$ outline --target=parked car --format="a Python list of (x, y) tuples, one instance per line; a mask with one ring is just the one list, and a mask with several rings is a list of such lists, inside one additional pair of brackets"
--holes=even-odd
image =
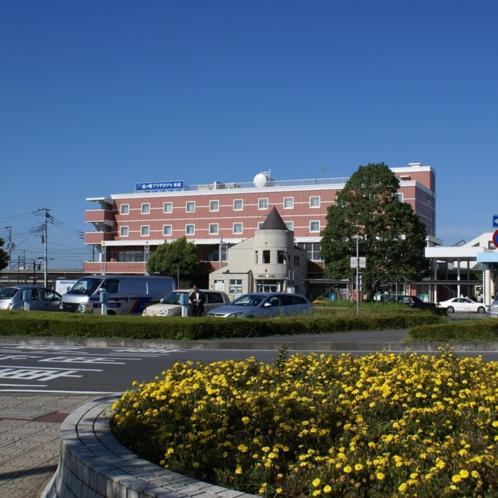
[(497, 294), (492, 302), (489, 310), (489, 314), (494, 317), (497, 317), (498, 319), (498, 294)]
[(101, 291), (105, 290), (108, 294), (108, 314), (140, 314), (148, 304), (159, 302), (162, 297), (175, 288), (175, 281), (172, 277), (152, 276), (106, 275), (94, 275), (79, 279), (76, 283), (62, 298), (61, 309), (71, 312), (98, 312), (101, 307), (100, 298)]
[[(184, 295), (188, 299), (191, 290), (187, 289), (180, 289), (169, 292), (165, 297), (161, 299), (159, 304), (154, 304), (146, 307), (142, 314), (144, 316), (181, 316), (182, 304), (181, 300)], [(206, 301), (204, 305), (205, 314), (212, 310), (230, 302), (228, 295), (224, 292), (220, 291), (206, 290), (199, 290), (205, 295)]]
[(241, 296), (228, 305), (220, 307), (208, 313), (208, 316), (219, 317), (243, 317), (247, 318), (252, 317), (267, 317), (283, 315), (292, 315), (305, 313), (311, 311), (312, 305), (310, 301), (305, 297), (299, 294), (277, 293), (249, 293)]
[(487, 306), (483, 304), (464, 297), (457, 297), (444, 301), (438, 303), (438, 307), (446, 309), (448, 313), (460, 312), (475, 313), (485, 314)]
[(29, 301), (31, 310), (42, 311), (58, 311), (61, 301), (61, 295), (53, 290), (41, 286), (31, 285), (17, 285), (6, 287), (0, 289), (0, 310), (9, 310), (24, 309), (23, 293), (26, 293), (27, 300)]

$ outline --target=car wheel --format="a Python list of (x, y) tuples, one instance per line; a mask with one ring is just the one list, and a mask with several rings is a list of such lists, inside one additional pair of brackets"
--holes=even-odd
[(481, 307), (478, 307), (477, 312), (480, 314), (484, 314), (486, 310), (485, 309), (483, 306), (479, 306)]
[(455, 310), (454, 309), (452, 306), (449, 306), (447, 309), (447, 313), (450, 314), (454, 313)]

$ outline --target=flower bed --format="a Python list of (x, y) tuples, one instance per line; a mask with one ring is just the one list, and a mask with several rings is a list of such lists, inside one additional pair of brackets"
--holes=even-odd
[(370, 497), (409, 496), (425, 497), (446, 496), (498, 496), (498, 474), (496, 447), (498, 427), (497, 412), (498, 362), (485, 363), (481, 358), (460, 358), (447, 353), (435, 356), (417, 355), (376, 354), (358, 357), (351, 356), (297, 355), (289, 357), (283, 352), (272, 365), (250, 359), (242, 362), (226, 361), (208, 364), (178, 363), (153, 382), (134, 385), (114, 406), (113, 431), (121, 442), (139, 454), (173, 470), (215, 483), (264, 496), (303, 497), (313, 496)]

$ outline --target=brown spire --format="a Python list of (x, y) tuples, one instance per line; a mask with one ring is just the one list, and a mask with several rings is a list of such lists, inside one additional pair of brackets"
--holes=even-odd
[(260, 230), (272, 229), (273, 230), (289, 230), (280, 215), (277, 209), (273, 207), (266, 219), (260, 228)]

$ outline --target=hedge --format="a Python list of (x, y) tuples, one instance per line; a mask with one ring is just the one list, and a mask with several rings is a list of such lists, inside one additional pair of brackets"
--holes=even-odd
[(457, 341), (462, 342), (485, 341), (498, 341), (498, 319), (483, 319), (481, 320), (471, 320), (459, 322), (453, 322), (430, 325), (423, 325), (412, 328), (409, 332), (410, 339), (417, 341)]
[(80, 337), (113, 337), (147, 339), (181, 339), (198, 340), (202, 339), (256, 337), (279, 335), (313, 334), (361, 330), (392, 329), (402, 329), (420, 325), (432, 324), (441, 322), (442, 318), (426, 312), (411, 312), (383, 314), (365, 314), (357, 317), (352, 313), (344, 313), (335, 315), (325, 315), (315, 314), (292, 317), (282, 317), (267, 319), (242, 319), (204, 318), (113, 316), (85, 315), (65, 313), (31, 312), (7, 312), (0, 312), (0, 335), (55, 336)]

